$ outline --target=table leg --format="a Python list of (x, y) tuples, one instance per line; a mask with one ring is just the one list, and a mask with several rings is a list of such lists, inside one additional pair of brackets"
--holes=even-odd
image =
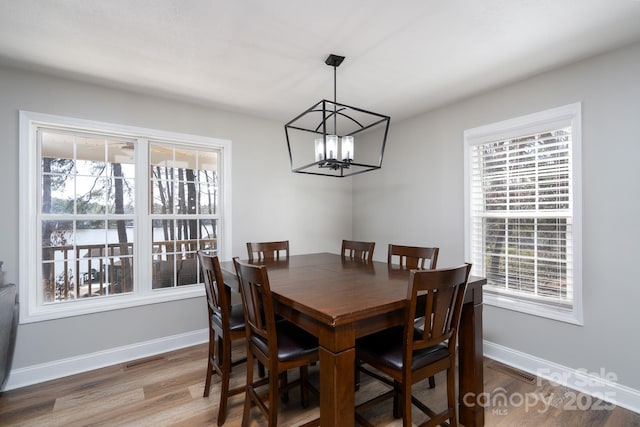
[(475, 294), (471, 302), (465, 303), (462, 310), (458, 336), (459, 350), (459, 422), (467, 427), (484, 427), (484, 408), (477, 403), (477, 399), (483, 391), (483, 347), (482, 324), (482, 299), (481, 295), (482, 289), (472, 290)]
[(355, 348), (351, 348), (335, 353), (321, 346), (319, 350), (320, 368), (320, 425), (324, 427), (353, 427), (355, 422), (354, 407), (355, 398), (354, 394), (355, 380), (354, 376)]

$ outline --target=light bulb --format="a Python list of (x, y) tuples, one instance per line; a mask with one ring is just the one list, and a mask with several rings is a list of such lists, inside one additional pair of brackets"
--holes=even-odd
[(341, 146), (342, 153), (342, 157), (343, 161), (353, 161), (354, 151), (354, 139), (351, 135), (342, 137)]

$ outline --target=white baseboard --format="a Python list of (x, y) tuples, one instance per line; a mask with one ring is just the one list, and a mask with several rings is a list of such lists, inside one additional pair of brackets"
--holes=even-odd
[[(588, 372), (584, 369), (575, 369), (564, 366), (515, 350), (485, 340), (483, 343), (484, 347), (484, 355), (489, 358), (537, 376), (586, 394), (594, 398), (593, 403), (598, 398), (610, 403), (624, 408), (640, 414), (640, 391), (617, 383), (617, 375), (612, 372), (605, 372), (603, 367), (601, 372)], [(577, 401), (576, 404), (580, 405), (583, 402)]]
[(100, 368), (116, 364), (147, 357), (207, 342), (209, 338), (208, 329), (203, 329), (197, 331), (166, 337), (102, 351), (50, 362), (11, 370), (4, 390), (10, 390)]
[[(208, 329), (171, 336), (75, 357), (12, 370), (5, 386), (6, 391), (112, 365), (155, 355), (203, 343), (208, 342)], [(575, 369), (564, 366), (484, 340), (484, 355), (489, 358), (589, 395), (635, 412), (640, 414), (640, 391), (617, 383), (614, 373), (601, 372), (591, 373), (581, 369)], [(484, 391), (490, 393), (490, 389)]]

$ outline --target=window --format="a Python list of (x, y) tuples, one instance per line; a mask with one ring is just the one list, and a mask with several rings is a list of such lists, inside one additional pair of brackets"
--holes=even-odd
[(230, 255), (230, 141), (26, 112), (20, 112), (20, 267), (21, 287), (21, 322), (29, 322), (204, 295), (196, 252), (201, 249), (211, 250), (223, 258)]
[(573, 104), (534, 114), (476, 128), (465, 131), (465, 250), (467, 259), (473, 263), (473, 275), (487, 277), (487, 284), (484, 288), (485, 303), (582, 325), (581, 284), (581, 251), (580, 104)]

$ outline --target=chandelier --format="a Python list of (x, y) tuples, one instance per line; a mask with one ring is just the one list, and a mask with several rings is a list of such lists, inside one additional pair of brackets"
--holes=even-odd
[(337, 68), (345, 58), (332, 53), (324, 62), (334, 70), (334, 101), (323, 99), (284, 125), (292, 172), (326, 176), (345, 177), (381, 168), (389, 125), (390, 117), (336, 102), (337, 86), (336, 82)]

